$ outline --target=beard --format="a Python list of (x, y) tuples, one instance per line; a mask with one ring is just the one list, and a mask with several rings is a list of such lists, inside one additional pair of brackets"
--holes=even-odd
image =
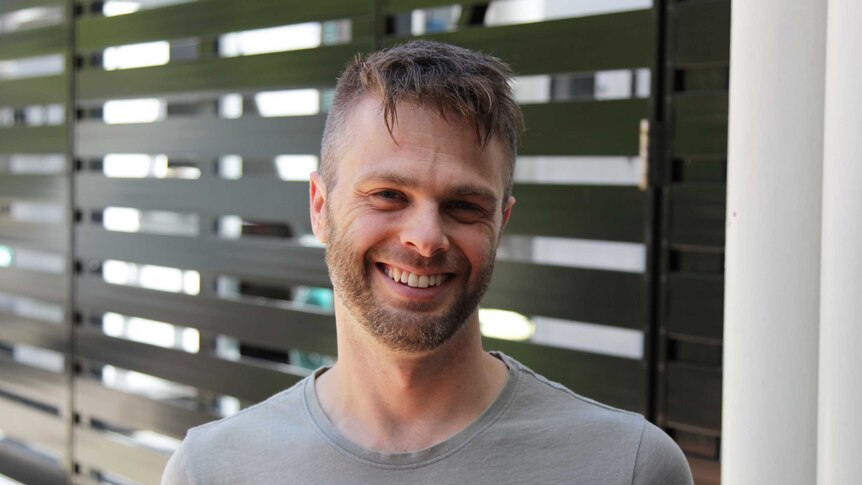
[[(490, 282), (495, 260), (495, 247), (491, 248), (485, 256), (483, 265), (479, 268), (474, 283), (470, 284), (470, 274), (464, 275), (463, 269), (469, 267), (467, 258), (459, 252), (450, 250), (430, 258), (421, 257), (409, 250), (397, 249), (371, 249), (364, 255), (358, 253), (350, 243), (350, 237), (341, 234), (327, 212), (327, 235), (326, 260), (335, 292), (356, 321), (381, 343), (394, 350), (409, 352), (418, 352), (434, 350), (450, 339), (462, 328), (478, 306)], [(439, 308), (440, 302), (401, 302), (397, 305), (386, 304), (380, 296), (375, 296), (372, 287), (373, 272), (380, 270), (374, 265), (381, 255), (388, 261), (398, 261), (408, 266), (435, 273), (456, 272), (463, 288), (451, 288), (448, 292), (455, 292), (455, 300), (444, 308)]]

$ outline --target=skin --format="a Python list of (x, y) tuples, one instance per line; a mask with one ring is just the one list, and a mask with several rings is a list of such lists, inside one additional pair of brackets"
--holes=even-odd
[[(515, 200), (511, 197), (504, 199), (504, 151), (498, 139), (481, 148), (471, 125), (412, 104), (399, 104), (393, 140), (384, 125), (379, 99), (367, 96), (355, 106), (337, 163), (337, 184), (329, 191), (318, 173), (312, 174), (310, 188), (312, 226), (316, 236), (327, 245), (327, 257), (333, 279), (338, 346), (338, 363), (316, 380), (316, 389), (322, 408), (336, 428), (350, 440), (366, 448), (386, 452), (406, 452), (425, 448), (455, 435), (478, 417), (500, 393), (507, 379), (507, 366), (481, 349), (477, 303), (490, 276), (499, 239)], [(426, 288), (411, 288), (391, 280), (384, 271), (392, 266), (418, 274), (445, 274), (442, 285)], [(455, 326), (438, 341), (423, 341), (427, 328)], [(383, 323), (388, 336), (376, 330)]]

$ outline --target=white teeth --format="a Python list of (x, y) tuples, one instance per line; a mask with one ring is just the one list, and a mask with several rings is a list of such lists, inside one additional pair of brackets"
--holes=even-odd
[(417, 275), (400, 269), (395, 267), (388, 267), (384, 270), (388, 277), (394, 281), (402, 283), (412, 287), (424, 288), (442, 285), (444, 278), (444, 274), (428, 275)]

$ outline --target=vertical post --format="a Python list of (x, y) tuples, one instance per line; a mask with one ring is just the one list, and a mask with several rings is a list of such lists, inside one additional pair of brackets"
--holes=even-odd
[(824, 90), (826, 3), (803, 0), (763, 0), (732, 2), (730, 76), (723, 402), (722, 483), (741, 485), (767, 483), (810, 485), (816, 481), (818, 329), (819, 307), (823, 102)]
[(862, 5), (857, 0), (829, 0), (826, 66), (826, 96), (825, 100), (821, 283), (818, 449), (818, 485), (845, 485), (858, 483), (862, 474), (862, 420), (859, 416), (859, 403), (862, 399), (862, 380), (858, 377), (862, 364), (862, 297), (862, 176), (862, 139), (858, 135), (862, 123), (862, 59), (858, 54), (862, 43)]

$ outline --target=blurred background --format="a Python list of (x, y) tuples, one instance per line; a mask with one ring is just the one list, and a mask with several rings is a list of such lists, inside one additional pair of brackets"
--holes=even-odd
[(499, 250), (495, 279), (479, 313), (487, 349), (499, 349), (583, 395), (645, 415), (675, 438), (690, 459), (698, 485), (719, 483), (730, 0), (254, 0), (111, 0), (103, 1), (11, 0), (0, 2), (0, 483), (157, 483), (164, 465), (189, 427), (232, 414), (283, 389), (334, 359), (336, 351), (331, 289), (320, 245), (310, 232), (306, 180), (318, 164), (320, 137), (337, 75), (352, 56), (421, 36), (492, 53), (510, 63), (517, 75), (513, 88), (526, 116), (527, 130), (515, 171), (517, 205)]

